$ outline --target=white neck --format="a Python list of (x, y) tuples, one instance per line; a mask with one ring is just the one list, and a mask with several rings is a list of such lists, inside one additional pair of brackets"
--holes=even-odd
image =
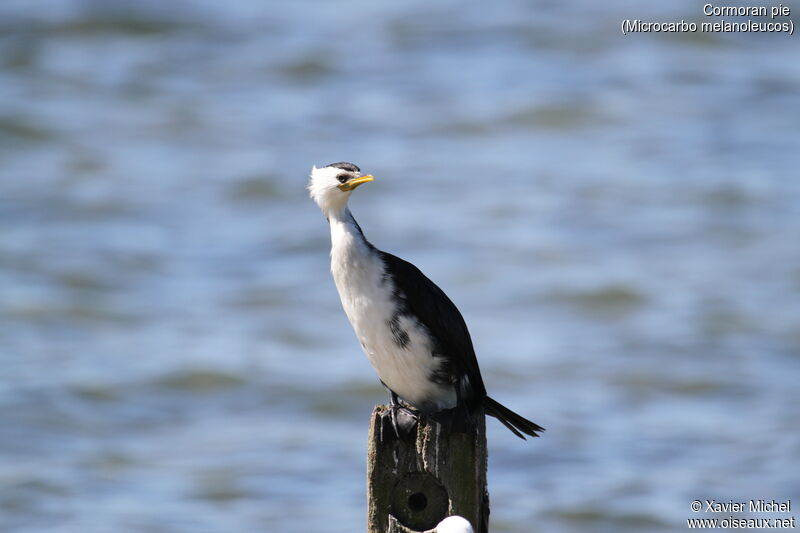
[(360, 316), (370, 314), (360, 308), (372, 301), (381, 301), (387, 298), (374, 296), (373, 292), (382, 286), (384, 267), (383, 263), (375, 249), (365, 239), (350, 211), (346, 207), (340, 211), (328, 213), (331, 232), (331, 271), (346, 313), (355, 328)]
[(359, 228), (350, 210), (345, 205), (341, 209), (329, 211), (327, 214), (331, 230), (332, 259), (336, 255), (340, 255), (339, 260), (344, 259), (341, 255), (349, 256), (352, 255), (368, 255), (371, 250), (371, 246), (367, 242)]
[(335, 221), (345, 221), (353, 216), (348, 207), (346, 203), (342, 204), (342, 205), (334, 207), (328, 207), (327, 209), (323, 209), (323, 213), (332, 225)]

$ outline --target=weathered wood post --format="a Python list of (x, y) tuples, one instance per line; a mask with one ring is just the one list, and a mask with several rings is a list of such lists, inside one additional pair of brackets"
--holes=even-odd
[(448, 515), (459, 515), (470, 521), (476, 533), (488, 533), (489, 501), (486, 478), (487, 466), (487, 453), (484, 415), (477, 416), (476, 427), (467, 433), (450, 430), (447, 426), (421, 416), (415, 430), (398, 438), (392, 425), (389, 408), (380, 404), (373, 410), (369, 434), (367, 480), (368, 506), (368, 533), (413, 533), (429, 531)]

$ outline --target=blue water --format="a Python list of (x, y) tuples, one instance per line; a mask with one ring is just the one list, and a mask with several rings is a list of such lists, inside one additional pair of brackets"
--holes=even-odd
[(800, 504), (800, 304), (800, 179), (800, 66), (797, 36), (753, 34), (620, 34), (621, 19), (704, 21), (699, 3), (526, 2), (468, 5), (458, 2), (155, 2), (23, 0), (0, 3), (0, 526), (2, 532), (355, 532), (364, 530), (366, 433), (370, 411), (385, 395), (343, 315), (328, 269), (328, 233), (324, 218), (303, 190), (310, 167), (346, 159), (378, 178), (352, 195), (351, 207), (372, 242), (417, 264), (453, 297), (470, 326), (487, 386), (494, 397), (548, 428), (542, 439), (523, 443), (493, 420), (489, 424), (492, 531), (605, 532), (684, 531), (692, 499), (791, 499)]

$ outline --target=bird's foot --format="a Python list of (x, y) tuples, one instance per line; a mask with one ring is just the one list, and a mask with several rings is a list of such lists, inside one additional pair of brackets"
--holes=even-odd
[[(418, 414), (410, 409), (395, 402), (389, 404), (389, 417), (395, 437), (398, 439), (413, 434), (419, 419)], [(383, 441), (383, 432), (382, 439)]]

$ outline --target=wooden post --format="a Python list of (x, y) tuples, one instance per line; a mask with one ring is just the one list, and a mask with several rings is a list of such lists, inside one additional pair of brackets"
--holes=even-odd
[(445, 425), (421, 416), (416, 428), (398, 439), (392, 426), (389, 408), (379, 404), (373, 411), (369, 434), (367, 480), (368, 506), (368, 533), (417, 533), (431, 530), (447, 516), (459, 515), (470, 521), (476, 533), (488, 533), (489, 499), (486, 479), (487, 465), (487, 453), (484, 414), (478, 416), (475, 428), (466, 433), (451, 431)]

